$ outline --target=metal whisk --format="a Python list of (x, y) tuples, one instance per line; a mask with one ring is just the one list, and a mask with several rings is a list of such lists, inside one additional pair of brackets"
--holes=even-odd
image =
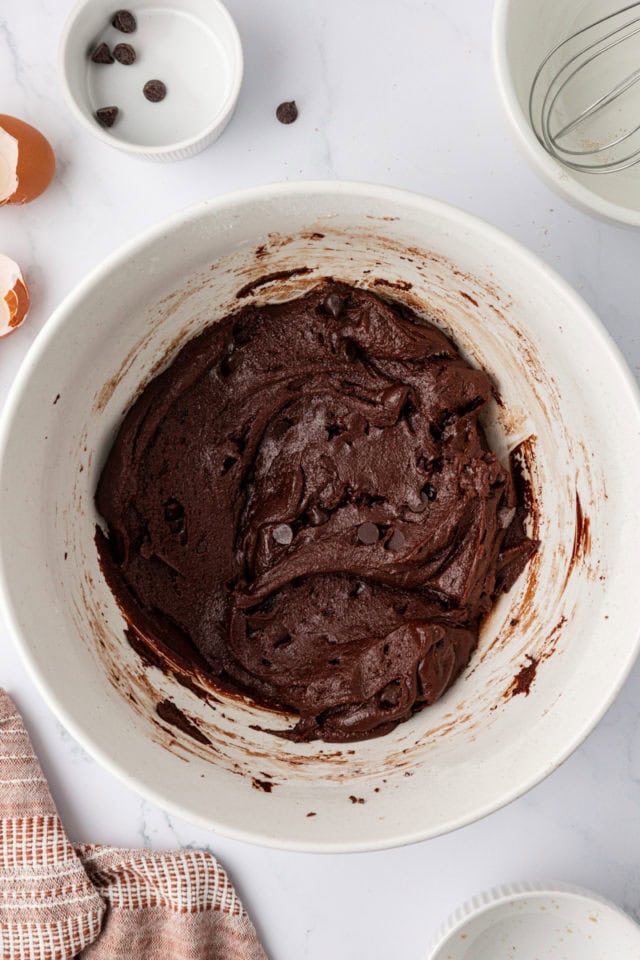
[(529, 111), (532, 126), (540, 142), (551, 155), (568, 167), (581, 172), (608, 173), (621, 171), (640, 162), (640, 91), (636, 91), (635, 104), (628, 104), (634, 120), (625, 127), (621, 122), (626, 97), (640, 81), (640, 39), (634, 44), (629, 42), (640, 33), (640, 0), (573, 32), (551, 50), (536, 72), (530, 92)]

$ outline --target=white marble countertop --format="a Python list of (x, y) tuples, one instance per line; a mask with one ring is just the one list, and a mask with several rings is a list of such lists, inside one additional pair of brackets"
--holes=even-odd
[[(595, 308), (636, 372), (640, 371), (640, 233), (599, 223), (567, 206), (534, 177), (513, 145), (494, 90), (489, 51), (491, 0), (341, 0), (330, 4), (320, 0), (228, 0), (241, 34), (246, 58), (245, 80), (235, 117), (219, 142), (193, 160), (156, 166), (109, 149), (80, 128), (64, 106), (55, 68), (57, 39), (70, 0), (4, 0), (0, 8), (0, 109), (37, 124), (51, 140), (58, 158), (57, 179), (45, 195), (28, 207), (0, 209), (0, 250), (19, 261), (31, 286), (33, 310), (23, 329), (0, 343), (0, 404), (32, 340), (55, 306), (93, 266), (144, 227), (197, 200), (258, 183), (287, 179), (334, 177), (382, 182), (429, 194), (480, 215), (512, 234), (557, 269)], [(612, 709), (584, 745), (559, 770), (521, 799), (483, 821), (440, 839), (384, 853), (343, 856), (309, 856), (261, 849), (213, 835), (167, 815), (112, 778), (84, 753), (41, 701), (0, 620), (0, 681), (13, 695), (26, 718), (67, 830), (74, 839), (127, 845), (190, 846), (210, 848), (228, 868), (273, 960), (421, 958), (436, 927), (462, 900), (490, 885), (510, 880), (557, 879), (592, 887), (638, 916), (640, 912), (640, 670), (637, 666)], [(300, 119), (288, 128), (274, 121), (275, 105), (293, 97), (299, 103)]]

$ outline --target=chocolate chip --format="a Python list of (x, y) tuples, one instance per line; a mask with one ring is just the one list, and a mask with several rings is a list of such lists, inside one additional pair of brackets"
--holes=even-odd
[(339, 316), (343, 309), (345, 301), (340, 295), (334, 292), (328, 295), (323, 302), (322, 307), (328, 314), (335, 318)]
[(151, 102), (157, 102), (161, 101), (165, 98), (167, 91), (166, 86), (161, 80), (153, 79), (146, 82), (143, 88), (143, 93), (147, 100)]
[(432, 501), (436, 500), (437, 493), (436, 489), (429, 483), (426, 483), (423, 488), (423, 492), (426, 496), (427, 500)]
[(344, 356), (348, 362), (353, 362), (357, 360), (360, 355), (360, 350), (357, 344), (352, 340), (347, 338), (343, 342)]
[(370, 545), (378, 541), (379, 537), (379, 530), (375, 523), (369, 522), (364, 522), (358, 526), (357, 534), (358, 540), (365, 545)]
[(386, 544), (386, 548), (394, 552), (398, 552), (402, 550), (406, 542), (404, 534), (398, 529), (396, 529)]
[(401, 696), (401, 688), (399, 680), (393, 680), (379, 693), (379, 702), (381, 707), (386, 708), (394, 708), (399, 704)]
[(294, 122), (298, 116), (298, 109), (295, 101), (287, 101), (279, 104), (276, 110), (276, 116), (279, 122), (283, 124), (289, 124)]
[(166, 501), (164, 508), (164, 512), (165, 520), (171, 521), (184, 516), (184, 507), (178, 500), (173, 497)]
[(365, 584), (358, 580), (355, 585), (350, 591), (349, 596), (354, 597), (359, 597), (365, 590)]
[(309, 523), (313, 526), (319, 526), (326, 522), (328, 518), (328, 514), (323, 509), (316, 505), (312, 505), (307, 512)]
[(139, 555), (144, 559), (149, 560), (154, 555), (153, 548), (150, 541), (146, 538), (140, 545), (138, 549)]
[(114, 14), (111, 25), (121, 32), (126, 33), (134, 33), (137, 27), (137, 22), (135, 17), (129, 10), (119, 10)]
[(287, 634), (277, 639), (274, 644), (274, 649), (281, 649), (287, 647), (291, 645), (293, 641), (292, 637), (288, 634)]
[(275, 422), (271, 430), (272, 437), (275, 439), (279, 439), (284, 436), (293, 425), (293, 421), (285, 417), (283, 417)]
[(238, 364), (238, 358), (231, 354), (230, 355), (222, 357), (218, 369), (219, 377), (225, 378), (231, 375)]
[(168, 525), (172, 534), (181, 534), (185, 529), (185, 513), (183, 505), (176, 498), (170, 498), (164, 505), (164, 518)]
[(107, 44), (103, 42), (98, 45), (91, 54), (91, 59), (94, 63), (101, 64), (109, 64), (115, 62)]
[(116, 106), (109, 106), (107, 107), (100, 108), (96, 111), (95, 116), (99, 123), (105, 128), (109, 128), (113, 126), (119, 113), (119, 108)]
[(280, 545), (290, 545), (293, 539), (293, 529), (287, 524), (282, 523), (275, 527), (272, 533), (273, 539)]
[(136, 53), (134, 48), (130, 44), (124, 43), (119, 43), (114, 48), (113, 55), (118, 62), (124, 65), (130, 65), (134, 63), (136, 59)]
[(503, 507), (498, 510), (497, 518), (499, 528), (505, 529), (510, 526), (514, 519), (516, 512), (515, 508)]
[(238, 346), (243, 346), (249, 343), (253, 338), (260, 327), (262, 322), (260, 314), (254, 310), (241, 315), (234, 323), (232, 329), (232, 335), (235, 342)]

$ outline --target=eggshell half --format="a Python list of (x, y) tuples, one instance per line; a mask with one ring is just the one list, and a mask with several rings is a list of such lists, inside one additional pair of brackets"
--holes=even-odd
[(15, 261), (4, 255), (0, 254), (0, 338), (8, 335), (16, 330), (26, 318), (29, 310), (30, 302), (29, 293), (20, 269)]
[(6, 203), (21, 204), (29, 202), (41, 194), (50, 183), (55, 171), (55, 157), (51, 146), (45, 137), (34, 127), (17, 118), (0, 114), (0, 206)]

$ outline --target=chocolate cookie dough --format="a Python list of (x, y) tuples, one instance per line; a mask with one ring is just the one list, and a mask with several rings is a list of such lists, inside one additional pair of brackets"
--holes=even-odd
[(465, 667), (476, 644), (480, 622), (500, 593), (510, 588), (537, 546), (525, 536), (511, 475), (490, 449), (478, 419), (493, 390), (487, 374), (470, 366), (443, 332), (405, 307), (340, 283), (328, 282), (295, 301), (245, 309), (213, 325), (186, 346), (164, 372), (149, 383), (126, 416), (100, 478), (95, 502), (108, 528), (96, 536), (105, 575), (134, 630), (152, 652), (265, 703), (294, 710), (300, 719), (288, 735), (295, 740), (354, 741), (383, 734), (441, 696)]

